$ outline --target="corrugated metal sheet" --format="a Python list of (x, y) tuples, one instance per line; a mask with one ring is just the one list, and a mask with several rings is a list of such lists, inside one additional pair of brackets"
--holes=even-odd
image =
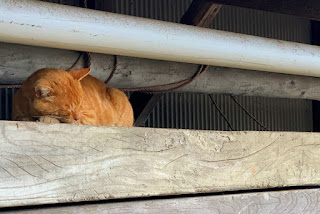
[[(215, 29), (240, 33), (284, 40), (305, 43), (310, 43), (310, 21), (302, 18), (280, 14), (255, 10), (224, 5), (219, 12), (217, 16), (212, 23), (211, 27)], [(117, 0), (113, 0), (114, 12), (124, 14), (160, 20), (178, 23), (185, 12), (188, 8), (192, 1), (193, 0)]]
[[(161, 100), (152, 113), (147, 121), (146, 126), (150, 127), (173, 128), (193, 129), (214, 130), (230, 130), (226, 122), (211, 102), (211, 100), (208, 95), (202, 94), (180, 93), (172, 93), (164, 95)], [(270, 130), (281, 131), (312, 131), (312, 115), (311, 102), (306, 100), (265, 98), (255, 97), (238, 97), (235, 99), (260, 122)], [(228, 96), (218, 95), (214, 95), (214, 100), (227, 118), (234, 130), (265, 130), (252, 119)]]
[(12, 101), (13, 95), (16, 89), (0, 89), (0, 119), (3, 120), (10, 120), (12, 117)]
[[(211, 27), (216, 29), (285, 40), (290, 41), (306, 43), (310, 43), (310, 23), (308, 20), (285, 15), (227, 6), (223, 6)], [(185, 128), (192, 129), (200, 129), (229, 130), (228, 126), (211, 102), (208, 95), (184, 93), (171, 93), (164, 95), (146, 122), (146, 126), (151, 127)], [(312, 108), (311, 101), (303, 100), (277, 99), (253, 97), (235, 97), (252, 115), (271, 130), (302, 131), (312, 131)], [(193, 0), (112, 0), (115, 12), (125, 14), (161, 20), (173, 22), (178, 22)], [(228, 119), (235, 130), (263, 130), (231, 100), (229, 96), (221, 95), (214, 95), (214, 100)], [(0, 90), (0, 99), (1, 103), (0, 107), (1, 119), (11, 119), (11, 103), (13, 91), (10, 89)], [(78, 6), (80, 1), (74, 0), (48, 0), (51, 2), (60, 3)]]

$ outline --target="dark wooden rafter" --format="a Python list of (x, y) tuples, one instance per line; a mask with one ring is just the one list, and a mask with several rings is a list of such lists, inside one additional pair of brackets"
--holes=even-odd
[(216, 3), (241, 7), (273, 12), (286, 14), (291, 15), (298, 16), (314, 20), (320, 20), (320, 0), (206, 0), (207, 2), (211, 2)]
[(221, 5), (219, 4), (215, 4), (211, 2), (207, 2), (206, 0), (194, 0), (186, 12), (182, 17), (180, 21), (181, 24), (185, 24), (190, 25), (202, 27), (209, 27), (209, 26), (218, 13), (221, 7)]
[[(205, 1), (207, 0), (194, 0), (186, 12), (181, 19), (180, 22), (182, 24), (192, 25), (202, 27), (208, 27), (212, 21), (218, 13), (222, 5)], [(163, 95), (159, 94), (152, 95), (139, 92), (135, 92), (130, 96), (130, 101), (133, 107), (135, 116), (135, 126), (144, 126), (144, 124), (153, 109), (159, 101)]]
[(130, 101), (134, 111), (135, 122), (134, 123), (135, 126), (144, 126), (145, 122), (152, 111), (153, 109), (157, 104), (160, 100), (162, 96), (162, 94), (148, 94), (140, 92), (133, 92), (130, 97)]
[[(95, 9), (96, 1), (94, 0), (87, 0), (87, 7), (91, 9)], [(81, 7), (85, 7), (85, 2), (84, 4), (85, 1), (84, 0), (80, 0), (80, 5)]]

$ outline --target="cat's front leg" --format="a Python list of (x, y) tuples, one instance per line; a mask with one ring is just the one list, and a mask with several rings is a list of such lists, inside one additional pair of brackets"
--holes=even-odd
[(59, 123), (61, 122), (57, 119), (49, 116), (43, 116), (39, 117), (38, 121), (41, 122), (53, 124), (54, 123)]

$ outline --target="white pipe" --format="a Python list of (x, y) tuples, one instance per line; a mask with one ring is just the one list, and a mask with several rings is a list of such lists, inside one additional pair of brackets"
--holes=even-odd
[(320, 48), (315, 46), (233, 33), (178, 24), (117, 14), (79, 8), (29, 0), (0, 0), (0, 41), (14, 43), (57, 48), (86, 51), (100, 53), (121, 55), (164, 60), (239, 68), (320, 77)]

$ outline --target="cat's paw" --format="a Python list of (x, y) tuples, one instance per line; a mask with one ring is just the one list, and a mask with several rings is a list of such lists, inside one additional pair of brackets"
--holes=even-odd
[(57, 119), (49, 116), (43, 116), (39, 117), (38, 121), (41, 122), (53, 124), (54, 123), (59, 123), (61, 122)]

